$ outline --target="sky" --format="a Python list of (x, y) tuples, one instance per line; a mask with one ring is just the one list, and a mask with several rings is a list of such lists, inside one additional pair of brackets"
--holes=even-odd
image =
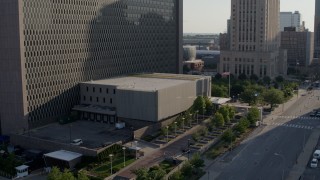
[[(184, 33), (222, 33), (227, 31), (227, 20), (230, 16), (231, 0), (183, 0), (183, 4), (184, 8), (183, 17), (184, 18), (183, 23)], [(314, 12), (315, 0), (280, 0), (280, 11), (291, 11), (289, 12), (299, 11), (301, 15), (302, 20), (300, 21), (305, 21), (306, 26), (309, 30), (313, 32), (314, 16)]]

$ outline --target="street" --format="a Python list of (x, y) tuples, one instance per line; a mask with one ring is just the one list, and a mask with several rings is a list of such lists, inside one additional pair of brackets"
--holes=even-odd
[[(315, 146), (318, 141), (307, 143), (312, 132), (319, 132), (320, 118), (309, 117), (308, 113), (315, 109), (320, 107), (320, 102), (318, 98), (320, 91), (315, 89), (313, 93), (309, 94), (303, 90), (301, 90), (298, 100), (296, 95), (291, 102), (285, 103), (285, 107), (279, 106), (277, 111), (264, 120), (264, 125), (253, 132), (253, 134), (238, 147), (233, 151), (228, 153), (223, 156), (218, 158), (214, 161), (206, 160), (206, 169), (207, 174), (201, 179), (206, 180), (206, 179), (231, 180), (251, 180), (255, 179), (268, 180), (286, 179), (290, 173), (291, 169), (298, 164), (298, 158), (306, 148), (315, 148), (313, 147), (306, 147), (305, 144), (311, 144)], [(311, 151), (310, 156), (305, 157), (303, 161), (308, 163), (312, 153)], [(306, 163), (301, 167), (306, 167)], [(299, 176), (294, 178), (298, 180)]]

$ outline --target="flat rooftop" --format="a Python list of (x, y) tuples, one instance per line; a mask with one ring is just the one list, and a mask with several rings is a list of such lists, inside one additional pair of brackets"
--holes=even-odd
[(110, 85), (117, 86), (117, 89), (127, 89), (145, 91), (154, 91), (167, 88), (170, 87), (175, 86), (204, 78), (202, 77), (204, 76), (183, 75), (179, 74), (167, 74), (156, 73), (152, 74), (140, 74), (122, 77), (113, 78), (100, 80), (91, 81), (87, 82), (83, 82), (83, 84), (91, 84), (106, 85)]

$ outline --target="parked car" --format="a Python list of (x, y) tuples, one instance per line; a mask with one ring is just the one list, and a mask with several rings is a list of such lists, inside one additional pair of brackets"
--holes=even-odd
[(316, 149), (318, 150), (315, 150), (313, 154), (313, 158), (318, 159), (320, 159), (320, 150)]
[(73, 145), (77, 145), (78, 146), (82, 144), (83, 143), (82, 139), (75, 139), (70, 143)]
[(311, 160), (310, 167), (313, 168), (317, 168), (318, 160), (314, 158)]

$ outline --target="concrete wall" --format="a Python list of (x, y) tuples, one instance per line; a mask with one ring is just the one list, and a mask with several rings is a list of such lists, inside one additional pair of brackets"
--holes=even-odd
[(158, 109), (157, 116), (158, 120), (166, 119), (169, 117), (185, 111), (191, 107), (196, 97), (196, 85), (194, 81), (190, 81), (183, 84), (159, 90), (158, 91), (158, 104), (157, 102)]
[(0, 80), (0, 134), (9, 134), (23, 131), (28, 129), (27, 121), (25, 88), (24, 54), (19, 52), (24, 50), (21, 45), (23, 42), (23, 36), (20, 24), (22, 27), (22, 10), (21, 1), (15, 0), (1, 0), (0, 3), (0, 73), (1, 71)]
[(117, 92), (117, 99), (116, 103), (117, 111), (117, 116), (122, 118), (135, 119), (148, 121), (157, 122), (158, 120), (157, 116), (158, 112), (157, 101), (157, 95), (156, 91), (137, 91), (130, 89), (129, 90), (123, 89), (118, 89)]

